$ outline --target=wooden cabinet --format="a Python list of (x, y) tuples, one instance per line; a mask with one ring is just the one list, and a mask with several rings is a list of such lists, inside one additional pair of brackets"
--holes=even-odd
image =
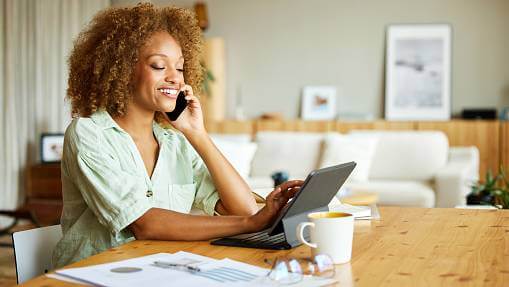
[(370, 122), (364, 121), (356, 122), (346, 121), (342, 121), (336, 122), (336, 127), (335, 131), (342, 133), (347, 133), (353, 130), (366, 130), (364, 129), (373, 130), (415, 130), (415, 122), (403, 122), (389, 121), (379, 120), (377, 121), (368, 121)]
[(314, 121), (292, 120), (283, 121), (271, 120), (259, 120), (255, 122), (255, 131), (285, 131), (308, 132), (326, 132), (333, 131), (335, 127), (335, 123), (330, 121)]
[(230, 120), (228, 121), (206, 121), (205, 124), (206, 128), (209, 133), (235, 134), (241, 134), (239, 133), (250, 134), (254, 134), (254, 124), (250, 121), (238, 121)]
[(58, 224), (59, 222), (62, 209), (62, 196), (61, 173), (59, 162), (54, 164), (37, 164), (29, 167), (27, 171), (26, 190), (26, 200), (24, 208), (30, 212), (36, 221), (42, 225)]

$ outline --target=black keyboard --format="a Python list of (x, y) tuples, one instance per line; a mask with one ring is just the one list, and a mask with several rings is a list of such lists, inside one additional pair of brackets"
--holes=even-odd
[(247, 234), (243, 234), (231, 237), (227, 237), (216, 240), (211, 242), (212, 245), (232, 246), (237, 247), (242, 247), (264, 249), (280, 250), (285, 249), (291, 249), (291, 246), (287, 242), (283, 232), (270, 237), (265, 230), (260, 232)]

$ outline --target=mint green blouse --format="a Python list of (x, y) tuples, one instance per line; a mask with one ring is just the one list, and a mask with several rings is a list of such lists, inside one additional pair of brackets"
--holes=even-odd
[(159, 124), (153, 122), (153, 132), (159, 144), (159, 156), (151, 178), (149, 177), (140, 154), (130, 135), (121, 128), (116, 123), (106, 111), (98, 111), (89, 118), (75, 118), (65, 132), (63, 157), (61, 162), (63, 198), (63, 210), (61, 220), (63, 237), (58, 243), (53, 253), (53, 267), (58, 268), (135, 239), (133, 234), (127, 227), (151, 208), (162, 208), (187, 214), (193, 206), (212, 216), (219, 197), (207, 168), (197, 153), (182, 135), (174, 131), (162, 128)]

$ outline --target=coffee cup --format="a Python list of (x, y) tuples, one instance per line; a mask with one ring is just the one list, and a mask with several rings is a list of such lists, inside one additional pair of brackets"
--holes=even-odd
[[(297, 237), (300, 242), (312, 248), (313, 255), (320, 254), (325, 254), (331, 257), (335, 265), (338, 264), (349, 262), (351, 258), (354, 224), (354, 218), (352, 214), (337, 212), (315, 212), (307, 215), (310, 222), (302, 222), (297, 227)], [(310, 227), (310, 236), (311, 242), (308, 242), (304, 237), (304, 231), (306, 227)]]

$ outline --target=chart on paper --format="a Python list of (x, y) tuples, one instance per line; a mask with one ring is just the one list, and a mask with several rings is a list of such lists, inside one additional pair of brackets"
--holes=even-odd
[(186, 252), (179, 252), (174, 254), (162, 253), (105, 264), (79, 268), (73, 268), (55, 271), (57, 274), (86, 283), (103, 286), (167, 286), (169, 281), (174, 286), (233, 286), (249, 284), (266, 275), (269, 270), (229, 259), (218, 260)]
[(210, 270), (202, 272), (192, 273), (195, 275), (209, 279), (218, 282), (238, 282), (240, 281), (245, 282), (249, 282), (258, 277), (257, 275), (251, 273), (236, 269), (227, 267), (221, 267)]

